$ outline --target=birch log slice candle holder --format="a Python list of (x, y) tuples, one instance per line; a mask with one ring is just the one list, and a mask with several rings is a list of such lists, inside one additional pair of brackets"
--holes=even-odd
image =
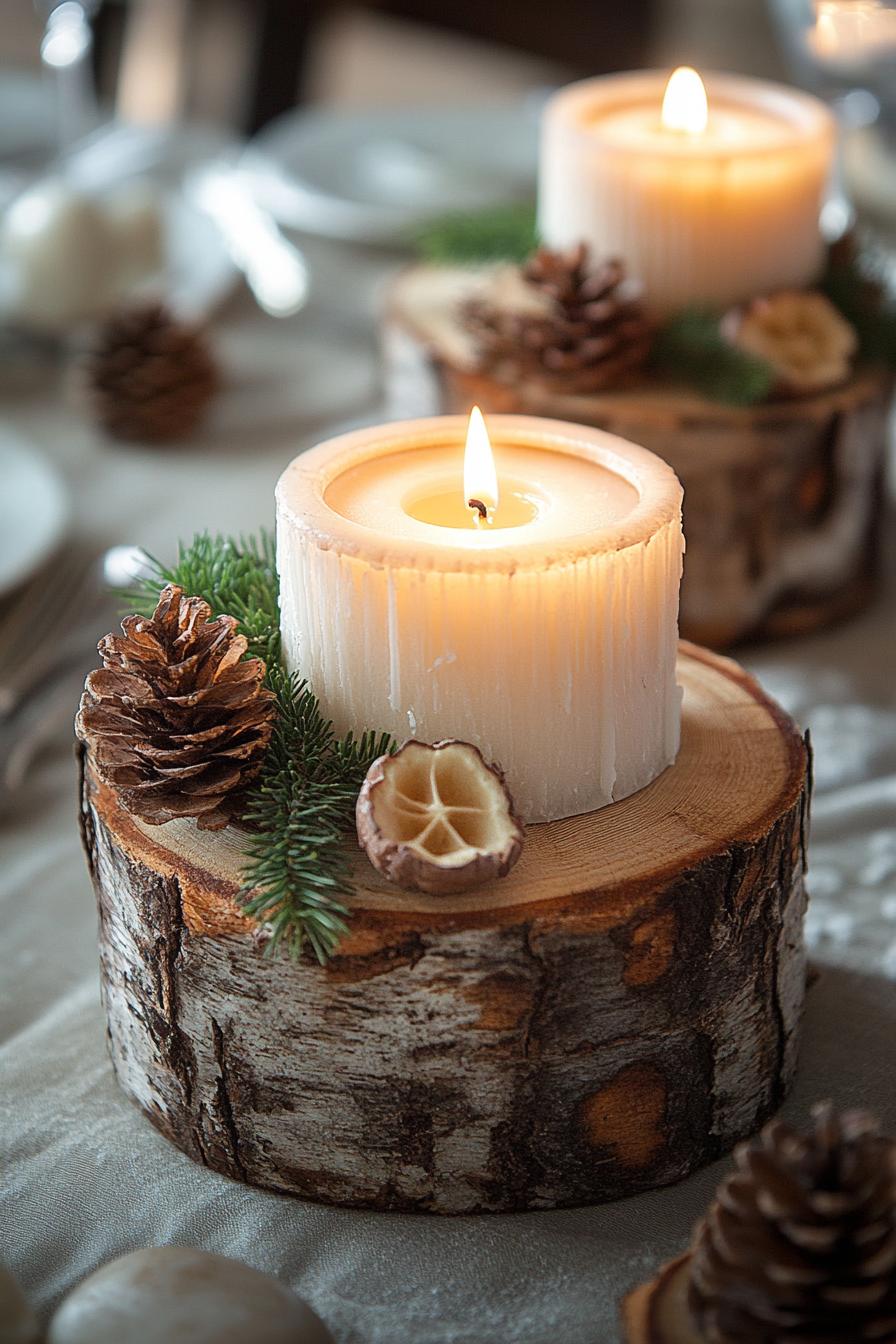
[(645, 446), (669, 463), (683, 484), (687, 559), (681, 593), (680, 627), (686, 637), (719, 649), (747, 639), (797, 635), (854, 613), (874, 591), (882, 518), (887, 413), (892, 397), (892, 375), (886, 370), (864, 367), (842, 387), (743, 408), (710, 401), (692, 391), (644, 379), (629, 388), (582, 395), (564, 394), (533, 381), (505, 382), (476, 370), (475, 344), (460, 315), (465, 301), (483, 294), (484, 274), (473, 269), (422, 265), (409, 268), (391, 285), (382, 325), (390, 409), (396, 416), (462, 412), (477, 403), (485, 412), (528, 413), (591, 425)]
[(186, 820), (152, 827), (132, 817), (85, 762), (82, 797), (84, 837), (99, 905), (102, 982), (113, 1061), (121, 1085), (164, 1135), (197, 1161), (245, 1182), (327, 1202), (374, 1209), (464, 1213), (544, 1208), (610, 1199), (676, 1181), (750, 1133), (778, 1106), (794, 1071), (805, 977), (802, 929), (808, 784), (808, 752), (793, 723), (735, 663), (683, 643), (677, 673), (684, 692), (681, 746), (676, 762), (639, 793), (592, 813), (529, 828), (523, 857), (508, 878), (463, 895), (431, 897), (390, 888), (357, 853), (349, 930), (328, 966), (263, 955), (257, 928), (239, 907), (242, 831), (202, 832)]

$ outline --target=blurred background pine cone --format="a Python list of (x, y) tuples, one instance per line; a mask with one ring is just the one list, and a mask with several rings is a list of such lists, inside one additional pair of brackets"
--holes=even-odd
[(859, 1344), (863, 1341), (896, 1342), (896, 1143), (881, 1136), (875, 1121), (864, 1112), (848, 1111), (838, 1116), (828, 1103), (814, 1109), (812, 1130), (803, 1134), (776, 1120), (756, 1139), (735, 1151), (737, 1170), (720, 1185), (716, 1200), (696, 1232), (691, 1265), (690, 1303), (698, 1327), (709, 1344)]
[(642, 369), (650, 354), (653, 335), (638, 298), (626, 281), (622, 262), (613, 259), (592, 266), (586, 244), (562, 251), (539, 248), (520, 270), (517, 294), (508, 298), (499, 285), (494, 292), (466, 303), (463, 318), (476, 343), (479, 368), (503, 381), (513, 382), (533, 378), (563, 393), (585, 394), (627, 384)]
[(120, 439), (151, 442), (164, 442), (187, 437), (197, 428), (220, 381), (208, 341), (200, 329), (177, 320), (162, 303), (149, 303), (116, 312), (101, 325), (93, 348), (87, 357), (85, 371), (88, 396), (96, 420), (110, 436)]

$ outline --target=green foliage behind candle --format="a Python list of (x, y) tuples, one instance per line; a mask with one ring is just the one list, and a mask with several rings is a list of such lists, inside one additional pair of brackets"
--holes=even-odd
[(718, 314), (696, 310), (687, 310), (670, 318), (660, 330), (655, 341), (652, 359), (654, 368), (664, 377), (692, 388), (711, 400), (733, 405), (748, 406), (761, 402), (768, 396), (775, 382), (775, 372), (767, 362), (732, 345), (722, 335)]
[(526, 260), (538, 245), (534, 205), (527, 203), (501, 206), (483, 211), (447, 215), (433, 221), (420, 231), (417, 238), (418, 251), (423, 260), (439, 265), (477, 265), (504, 261), (520, 263)]

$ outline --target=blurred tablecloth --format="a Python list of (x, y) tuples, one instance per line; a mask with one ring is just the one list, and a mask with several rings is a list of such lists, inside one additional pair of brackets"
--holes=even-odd
[[(609, 1206), (552, 1213), (449, 1219), (352, 1213), (250, 1190), (195, 1165), (166, 1142), (117, 1090), (108, 1058), (99, 998), (94, 903), (77, 835), (75, 775), (68, 730), (60, 730), (57, 747), (43, 758), (0, 827), (0, 1144), (0, 1252), (44, 1311), (89, 1270), (130, 1248), (161, 1243), (194, 1244), (236, 1257), (277, 1274), (312, 1302), (341, 1344), (607, 1344), (618, 1339), (619, 1295), (684, 1246), (724, 1167), (722, 1163), (673, 1188)], [(242, 532), (272, 521), (272, 491), (279, 472), (297, 451), (345, 424), (379, 418), (372, 296), (383, 262), (319, 246), (312, 258), (317, 286), (314, 307), (285, 325), (262, 319), (242, 296), (219, 318), (215, 334), (231, 380), (201, 441), (168, 451), (131, 449), (100, 442), (61, 388), (2, 393), (1, 417), (55, 458), (72, 484), (80, 536), (98, 550), (115, 541), (135, 541), (164, 557), (198, 528)], [(893, 584), (871, 612), (826, 634), (743, 654), (765, 685), (813, 734), (818, 763), (811, 854), (809, 935), (821, 976), (809, 993), (800, 1075), (784, 1113), (801, 1119), (818, 1098), (871, 1105), (896, 1129), (896, 828)]]

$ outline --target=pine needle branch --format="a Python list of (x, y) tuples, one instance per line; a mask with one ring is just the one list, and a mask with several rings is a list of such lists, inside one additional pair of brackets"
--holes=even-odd
[(872, 253), (866, 254), (833, 256), (821, 284), (822, 291), (856, 329), (862, 357), (869, 362), (896, 368), (896, 298), (888, 286), (886, 264)]
[(177, 562), (168, 567), (154, 557), (149, 557), (150, 573), (128, 594), (134, 609), (149, 616), (157, 604), (159, 589), (168, 583), (178, 584), (188, 594), (202, 597), (210, 604), (213, 615), (228, 614), (236, 618), (249, 643), (249, 656), (260, 656), (270, 666), (280, 660), (279, 599), (273, 534), (263, 528), (256, 537), (234, 539), (206, 533), (196, 535), (189, 545), (179, 544)]
[(762, 401), (769, 393), (775, 381), (774, 371), (767, 362), (730, 344), (721, 334), (718, 314), (692, 309), (673, 315), (659, 331), (652, 355), (653, 363), (658, 372), (675, 381), (691, 386), (709, 399), (733, 405), (750, 406)]
[(214, 616), (225, 613), (236, 616), (249, 643), (249, 654), (263, 657), (267, 665), (266, 683), (277, 697), (278, 716), (261, 773), (249, 786), (242, 820), (248, 828), (242, 904), (268, 935), (267, 954), (273, 954), (282, 944), (295, 959), (309, 949), (321, 964), (327, 961), (347, 927), (345, 898), (351, 893), (345, 836), (352, 822), (358, 790), (373, 760), (395, 748), (389, 735), (369, 733), (338, 739), (311, 689), (286, 671), (280, 655), (279, 588), (272, 535), (263, 531), (257, 539), (198, 535), (189, 546), (181, 545), (176, 563), (168, 567), (153, 559), (151, 575), (131, 594), (137, 610), (150, 614), (157, 603), (159, 588), (170, 582), (208, 601)]

